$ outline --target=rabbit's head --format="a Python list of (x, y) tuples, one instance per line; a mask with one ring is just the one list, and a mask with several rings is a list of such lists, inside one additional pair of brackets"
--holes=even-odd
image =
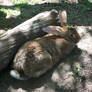
[(65, 35), (65, 38), (70, 41), (70, 42), (75, 43), (79, 42), (80, 38), (81, 38), (79, 34), (76, 29), (76, 27), (68, 27), (68, 29)]
[(50, 33), (56, 35), (58, 35), (65, 38), (69, 41), (73, 43), (77, 43), (80, 39), (79, 33), (77, 32), (76, 27), (71, 27), (67, 26), (67, 14), (65, 10), (64, 11), (60, 12), (62, 11), (59, 12), (59, 16), (61, 24), (61, 26), (49, 26), (42, 29), (44, 32)]

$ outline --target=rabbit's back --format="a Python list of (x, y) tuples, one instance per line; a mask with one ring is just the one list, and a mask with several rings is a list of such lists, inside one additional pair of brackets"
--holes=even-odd
[(53, 35), (55, 36), (50, 36), (44, 37), (40, 39), (35, 39), (37, 40), (30, 41), (23, 45), (18, 52), (18, 54), (16, 54), (16, 56), (14, 60), (14, 68), (19, 71), (21, 71), (21, 69), (24, 73), (26, 75), (30, 77), (38, 77), (44, 73), (48, 70), (55, 64), (58, 62), (59, 62), (60, 58), (64, 58), (73, 48), (75, 45), (71, 43), (63, 38), (61, 38), (58, 36)]

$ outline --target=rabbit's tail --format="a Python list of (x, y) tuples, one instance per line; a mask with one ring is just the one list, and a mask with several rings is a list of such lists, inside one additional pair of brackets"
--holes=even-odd
[(11, 70), (10, 73), (11, 76), (16, 79), (21, 80), (27, 80), (27, 78), (25, 78), (21, 77), (19, 72), (15, 70)]

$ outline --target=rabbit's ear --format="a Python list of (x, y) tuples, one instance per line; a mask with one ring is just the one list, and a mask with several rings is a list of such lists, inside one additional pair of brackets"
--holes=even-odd
[(44, 32), (54, 34), (59, 35), (60, 34), (59, 30), (57, 30), (54, 28), (49, 26), (47, 27), (46, 27), (42, 29)]
[(59, 18), (61, 23), (61, 27), (66, 31), (68, 31), (67, 24), (67, 13), (64, 9), (63, 11), (59, 11)]
[(67, 25), (67, 14), (66, 10), (62, 10), (64, 11), (59, 11), (59, 17), (61, 24), (62, 27), (64, 24), (64, 26)]

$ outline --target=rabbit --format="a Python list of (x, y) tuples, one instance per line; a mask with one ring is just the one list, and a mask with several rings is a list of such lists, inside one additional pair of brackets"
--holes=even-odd
[[(62, 18), (63, 23), (62, 24), (61, 22), (62, 26), (50, 26), (43, 28), (43, 31), (50, 33), (46, 35), (41, 38), (38, 38), (27, 42), (21, 47), (20, 48), (15, 56), (13, 63), (13, 70), (10, 71), (10, 75), (16, 79), (21, 80), (26, 80), (30, 78), (37, 78), (44, 74), (46, 72), (50, 69), (63, 58), (67, 55), (69, 54), (79, 41), (80, 40), (80, 36), (76, 30), (77, 29), (70, 27), (72, 28), (67, 27), (66, 23), (66, 11), (62, 11), (61, 14), (63, 18)], [(65, 21), (63, 21), (64, 19)]]

